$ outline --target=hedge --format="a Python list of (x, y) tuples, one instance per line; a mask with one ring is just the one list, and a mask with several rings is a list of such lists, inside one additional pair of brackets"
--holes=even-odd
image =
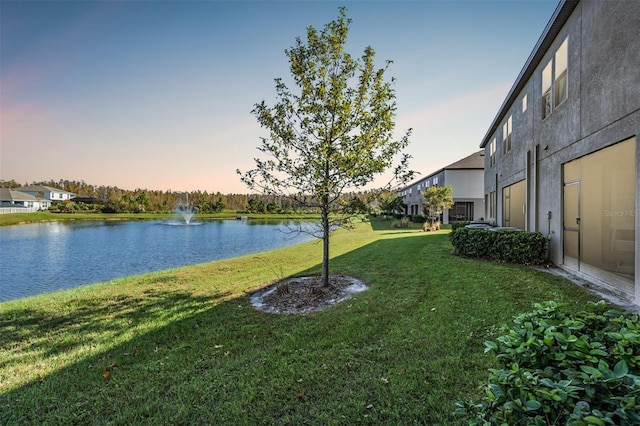
[(450, 222), (451, 224), (451, 229), (454, 230), (458, 229), (459, 228), (464, 227), (470, 224), (472, 222), (468, 221), (458, 221), (456, 222)]
[(450, 238), (455, 254), (463, 256), (487, 259), (522, 264), (544, 264), (547, 258), (547, 238), (542, 233), (508, 229), (502, 230), (491, 230), (463, 227), (453, 230), (450, 234)]

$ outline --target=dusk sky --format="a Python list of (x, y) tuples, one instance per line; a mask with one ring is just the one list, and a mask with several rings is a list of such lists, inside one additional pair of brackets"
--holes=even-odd
[(135, 189), (248, 193), (235, 171), (253, 169), (261, 139), (269, 133), (260, 127), (250, 110), (263, 99), (271, 106), (275, 100), (274, 78), (290, 76), (285, 50), (293, 45), (297, 36), (305, 37), (308, 25), (319, 29), (338, 16), (338, 8), (345, 5), (351, 22), (347, 51), (358, 58), (369, 44), (376, 52), (376, 64), (381, 68), (387, 59), (394, 61), (386, 77), (396, 77), (397, 135), (413, 127), (409, 152), (413, 157), (410, 167), (425, 176), (478, 150), (481, 140), (557, 5), (557, 0), (322, 1), (0, 1), (0, 180), (15, 180), (21, 184), (53, 179), (83, 180), (89, 184)]

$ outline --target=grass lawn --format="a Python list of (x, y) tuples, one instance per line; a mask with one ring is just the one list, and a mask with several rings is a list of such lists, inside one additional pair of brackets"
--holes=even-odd
[(478, 385), (487, 380), (489, 368), (497, 366), (494, 356), (483, 354), (483, 341), (495, 338), (501, 325), (543, 300), (567, 301), (578, 310), (595, 297), (556, 276), (522, 267), (452, 257), (446, 230), (428, 234), (415, 229), (392, 229), (392, 221), (359, 224), (355, 231), (338, 231), (332, 239), (332, 273), (346, 273), (370, 283), (371, 288), (325, 311), (306, 315), (275, 315), (254, 310), (246, 294), (282, 277), (319, 273), (322, 246), (316, 242), (255, 255), (164, 271), (0, 304), (0, 425), (50, 424), (181, 424), (284, 425), (401, 424), (458, 425), (466, 422), (452, 413), (456, 399), (480, 399)]

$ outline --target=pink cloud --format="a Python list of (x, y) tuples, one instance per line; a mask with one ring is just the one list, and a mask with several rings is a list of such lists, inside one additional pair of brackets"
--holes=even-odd
[(432, 128), (441, 128), (445, 126), (455, 126), (454, 130), (461, 127), (460, 123), (479, 116), (487, 117), (486, 127), (490, 126), (490, 121), (506, 95), (509, 88), (508, 82), (489, 87), (485, 87), (473, 92), (451, 98), (439, 103), (429, 104), (425, 106), (399, 118), (396, 127), (400, 129), (411, 127), (420, 131)]

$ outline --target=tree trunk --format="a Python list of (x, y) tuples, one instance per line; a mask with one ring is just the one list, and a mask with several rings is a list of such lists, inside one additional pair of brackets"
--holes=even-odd
[(330, 168), (329, 157), (325, 158), (324, 171), (324, 183), (323, 188), (321, 214), (323, 237), (323, 250), (322, 273), (321, 275), (322, 287), (327, 288), (329, 287), (329, 237), (330, 233), (329, 222), (330, 205), (329, 200), (329, 182), (331, 182), (330, 175)]
[(322, 274), (321, 273), (322, 287), (329, 287), (329, 236), (330, 232), (329, 225), (329, 213), (328, 209), (323, 208), (322, 211), (323, 247)]

